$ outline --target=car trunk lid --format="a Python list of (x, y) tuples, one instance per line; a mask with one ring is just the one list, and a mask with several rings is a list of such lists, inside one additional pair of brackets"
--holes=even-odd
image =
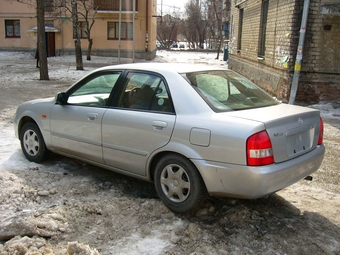
[(270, 138), (272, 146), (275, 164), (276, 163), (282, 162), (299, 156), (312, 150), (317, 146), (318, 142), (320, 127), (320, 116), (319, 111), (314, 109), (292, 105), (280, 104), (280, 105), (241, 111), (229, 112), (229, 114), (235, 117), (258, 121), (263, 123)]

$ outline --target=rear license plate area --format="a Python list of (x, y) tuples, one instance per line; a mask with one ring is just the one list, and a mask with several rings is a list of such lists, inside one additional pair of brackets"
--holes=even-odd
[(295, 156), (299, 154), (302, 154), (306, 152), (310, 149), (312, 148), (314, 135), (314, 127), (299, 133), (289, 134), (287, 134), (287, 155), (290, 156)]

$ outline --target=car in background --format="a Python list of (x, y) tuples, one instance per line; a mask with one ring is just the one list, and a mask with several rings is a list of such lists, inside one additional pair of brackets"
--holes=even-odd
[(109, 66), (95, 70), (77, 82), (66, 91), (57, 94), (55, 98), (39, 99), (21, 104), (18, 108), (14, 120), (16, 136), (20, 139), (22, 150), (27, 159), (34, 162), (41, 162), (47, 159), (49, 151), (81, 160), (117, 172), (155, 183), (157, 193), (166, 206), (176, 212), (187, 212), (198, 208), (207, 195), (241, 198), (257, 198), (269, 195), (294, 183), (316, 171), (321, 165), (325, 150), (323, 143), (323, 122), (318, 111), (314, 109), (281, 103), (244, 77), (230, 70), (218, 67), (199, 65), (156, 63), (144, 63)]

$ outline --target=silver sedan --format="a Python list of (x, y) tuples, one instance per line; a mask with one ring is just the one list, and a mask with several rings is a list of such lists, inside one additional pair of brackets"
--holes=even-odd
[(159, 196), (166, 206), (175, 212), (185, 212), (196, 209), (207, 195), (243, 198), (257, 198), (266, 196), (288, 186), (309, 175), (320, 167), (325, 151), (323, 143), (323, 123), (318, 110), (280, 103), (247, 79), (232, 71), (221, 68), (197, 65), (147, 63), (110, 66), (95, 70), (73, 85), (65, 92), (58, 93), (54, 98), (40, 99), (24, 103), (18, 107), (14, 121), (16, 135), (20, 140), (22, 150), (27, 159), (34, 162), (46, 161), (49, 151), (82, 160), (101, 167), (138, 178), (153, 182)]

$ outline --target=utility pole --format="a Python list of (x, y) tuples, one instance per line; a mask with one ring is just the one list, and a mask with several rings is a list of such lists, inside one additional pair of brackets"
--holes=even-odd
[(294, 104), (297, 92), (300, 75), (301, 66), (303, 55), (304, 40), (305, 38), (307, 21), (310, 3), (310, 0), (305, 0), (304, 3), (300, 30), (300, 34), (295, 63), (293, 79), (291, 89), (290, 95), (289, 104)]

